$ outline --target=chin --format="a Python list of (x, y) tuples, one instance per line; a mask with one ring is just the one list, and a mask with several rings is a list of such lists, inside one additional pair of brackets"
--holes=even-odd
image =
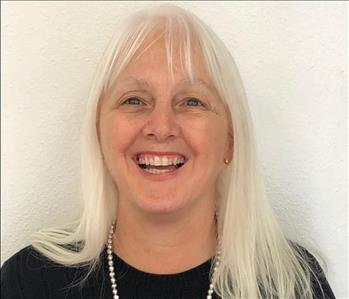
[(158, 216), (165, 215), (174, 214), (183, 208), (183, 205), (179, 201), (172, 198), (166, 197), (159, 198), (159, 197), (156, 198), (152, 197), (148, 197), (146, 199), (142, 198), (139, 203), (138, 201), (138, 206), (142, 211), (146, 213), (155, 214), (160, 215)]

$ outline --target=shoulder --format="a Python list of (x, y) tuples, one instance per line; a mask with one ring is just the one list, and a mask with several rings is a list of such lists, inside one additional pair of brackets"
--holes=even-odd
[(295, 249), (299, 255), (299, 257), (301, 257), (307, 262), (310, 267), (311, 271), (313, 272), (312, 275), (317, 277), (318, 278), (324, 277), (325, 275), (323, 269), (320, 265), (320, 264), (318, 260), (309, 250), (302, 246), (297, 243), (292, 242), (292, 244)]
[(315, 298), (335, 299), (334, 294), (328, 282), (324, 271), (319, 262), (315, 257), (309, 250), (302, 246), (296, 243), (291, 242), (293, 246), (297, 252), (308, 264), (311, 270), (310, 277), (313, 289), (314, 289)]
[(323, 272), (318, 260), (315, 257), (309, 250), (299, 244), (295, 242), (291, 242), (291, 244), (298, 254), (301, 257), (307, 261), (311, 267), (312, 270), (318, 272)]
[[(63, 287), (69, 283), (69, 278), (72, 274), (73, 269), (55, 263), (35, 250), (32, 246), (27, 246), (16, 253), (6, 261), (4, 263), (1, 269), (1, 297), (10, 299), (14, 298), (18, 299), (27, 298), (33, 298), (37, 299), (42, 298), (47, 298), (49, 290)], [(54, 281), (59, 281), (59, 285), (52, 286)]]
[(43, 257), (40, 253), (35, 250), (32, 246), (28, 246), (13, 254), (9, 259), (5, 261), (2, 267), (2, 271), (10, 270), (14, 270), (15, 267), (19, 265), (24, 265), (28, 263), (29, 260), (29, 262), (42, 263), (44, 262)]

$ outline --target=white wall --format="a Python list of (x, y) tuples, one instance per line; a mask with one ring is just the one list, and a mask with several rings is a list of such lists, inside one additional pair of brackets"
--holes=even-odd
[[(231, 50), (241, 71), (254, 120), (259, 153), (266, 177), (269, 194), (283, 227), (289, 236), (303, 244), (317, 244), (328, 259), (328, 278), (337, 298), (348, 298), (347, 283), (347, 178), (346, 135), (347, 113), (347, 46), (346, 41), (347, 15), (346, 2), (248, 2), (185, 2), (176, 4), (189, 8), (207, 22), (222, 38)], [(152, 4), (143, 2), (58, 2), (9, 2), (2, 2), (2, 214), (1, 222), (2, 261), (27, 244), (31, 233), (40, 228), (60, 223), (76, 216), (79, 208), (79, 134), (85, 102), (97, 62), (120, 16)]]

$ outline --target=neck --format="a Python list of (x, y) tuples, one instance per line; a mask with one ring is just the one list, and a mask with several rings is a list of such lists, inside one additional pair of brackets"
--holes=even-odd
[(142, 271), (157, 274), (169, 274), (183, 272), (196, 266), (210, 259), (215, 253), (217, 243), (216, 234), (216, 226), (214, 204), (209, 203), (175, 215), (145, 215), (137, 212), (131, 209), (127, 209), (127, 214), (124, 206), (119, 204), (117, 222), (113, 242), (113, 248), (115, 253), (122, 259), (132, 266)]

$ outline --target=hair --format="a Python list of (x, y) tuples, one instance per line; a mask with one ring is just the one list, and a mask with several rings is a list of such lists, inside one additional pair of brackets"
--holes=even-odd
[(118, 196), (117, 188), (104, 164), (98, 140), (97, 126), (100, 101), (105, 91), (109, 89), (123, 70), (141, 49), (149, 47), (156, 38), (163, 38), (166, 47), (169, 69), (172, 73), (174, 54), (179, 55), (182, 66), (191, 79), (193, 75), (193, 51), (200, 51), (211, 79), (229, 113), (230, 131), (233, 141), (233, 159), (229, 166), (217, 177), (217, 199), (218, 215), (217, 228), (221, 237), (221, 261), (214, 278), (214, 291), (222, 298), (293, 298), (299, 297), (306, 299), (313, 299), (311, 279), (312, 270), (306, 256), (288, 241), (282, 231), (274, 213), (268, 202), (263, 180), (256, 156), (251, 118), (243, 85), (236, 65), (228, 49), (212, 30), (196, 16), (181, 8), (171, 5), (165, 5), (141, 11), (127, 18), (118, 28), (103, 56), (95, 76), (88, 100), (82, 135), (81, 168), (83, 210), (78, 220), (58, 227), (43, 229), (34, 234), (31, 246), (51, 260), (63, 265), (73, 267), (87, 266), (86, 279), (100, 263), (100, 254), (104, 250), (110, 225), (115, 221)]

